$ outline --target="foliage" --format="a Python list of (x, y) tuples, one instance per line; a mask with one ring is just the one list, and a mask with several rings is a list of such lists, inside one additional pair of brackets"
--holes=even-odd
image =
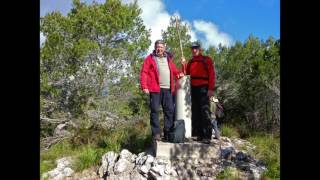
[(221, 172), (220, 172), (216, 178), (218, 180), (226, 180), (224, 179), (232, 180), (236, 180), (241, 179), (240, 176), (240, 171), (235, 168), (233, 168), (229, 167), (225, 169)]
[(90, 167), (94, 165), (98, 165), (101, 160), (101, 158), (103, 154), (103, 149), (94, 148), (86, 146), (82, 148), (77, 156), (77, 157), (76, 161), (73, 164), (75, 171), (81, 171)]
[(253, 144), (257, 147), (256, 148), (253, 154), (254, 157), (258, 159), (262, 160), (262, 162), (266, 163), (268, 170), (262, 175), (266, 178), (273, 179), (280, 179), (280, 137), (277, 135), (268, 134), (270, 135), (261, 134), (260, 132), (260, 134), (256, 134), (247, 139)]
[[(136, 3), (126, 5), (117, 0), (107, 1), (103, 4), (94, 3), (90, 6), (80, 2), (79, 0), (74, 0), (72, 9), (66, 17), (57, 12), (53, 12), (43, 17), (40, 22), (40, 30), (46, 37), (46, 41), (40, 51), (40, 59), (41, 111), (42, 114), (50, 117), (54, 111), (63, 111), (70, 112), (72, 116), (76, 118), (83, 115), (84, 111), (94, 107), (97, 100), (103, 98), (108, 92), (113, 83), (117, 82), (123, 77), (131, 78), (130, 75), (136, 73), (135, 66), (139, 64), (141, 54), (145, 52), (150, 43), (149, 34), (139, 16), (141, 12)], [(133, 86), (131, 82), (126, 86)], [(133, 81), (138, 80), (133, 77)], [(126, 90), (124, 86), (122, 92)]]
[(236, 42), (235, 45), (229, 48), (221, 46), (217, 48), (211, 46), (206, 53), (215, 58), (214, 59), (217, 79), (216, 86), (216, 93), (218, 97), (224, 104), (227, 117), (224, 118), (224, 122), (229, 122), (233, 124), (245, 123), (248, 128), (258, 130), (269, 132), (279, 132), (280, 120), (280, 49), (280, 40), (275, 40), (271, 37), (265, 42), (261, 41), (257, 38), (250, 36), (244, 44), (240, 42)]
[(222, 136), (231, 137), (237, 138), (240, 137), (240, 136), (237, 129), (231, 126), (226, 124), (227, 125), (223, 125), (221, 128), (221, 134)]
[[(40, 19), (40, 30), (47, 39), (40, 50), (40, 112), (42, 116), (54, 119), (71, 119), (78, 123), (79, 127), (73, 131), (74, 135), (70, 140), (54, 145), (47, 151), (42, 151), (40, 155), (40, 173), (45, 172), (55, 167), (55, 159), (65, 156), (73, 156), (77, 157), (75, 165), (77, 171), (98, 164), (103, 153), (110, 151), (118, 152), (125, 147), (133, 153), (138, 153), (146, 149), (150, 145), (151, 137), (149, 118), (148, 96), (142, 93), (139, 82), (141, 68), (146, 51), (150, 44), (150, 31), (146, 29), (140, 17), (141, 12), (136, 3), (128, 4), (122, 4), (120, 0), (110, 0), (102, 4), (94, 3), (90, 5), (74, 0), (72, 9), (65, 17), (58, 12), (51, 12)], [(268, 166), (268, 171), (263, 175), (267, 178), (278, 179), (280, 174), (279, 155), (279, 137), (258, 135), (252, 132), (258, 132), (279, 134), (280, 124), (280, 41), (271, 37), (264, 41), (250, 35), (245, 42), (237, 42), (231, 47), (218, 46), (205, 48), (203, 52), (213, 58), (216, 72), (216, 85), (215, 94), (223, 104), (225, 109), (225, 117), (219, 120), (222, 124), (221, 130), (223, 136), (247, 138), (257, 146), (254, 156), (263, 160)], [(167, 50), (174, 54), (174, 62), (179, 68), (181, 54), (178, 33), (174, 19), (172, 16), (168, 28), (162, 31), (162, 37), (167, 45)], [(191, 43), (190, 28), (187, 24), (180, 24), (179, 28), (185, 59), (191, 59), (191, 52), (189, 47)], [(116, 123), (108, 128), (104, 128), (95, 123), (105, 121), (108, 113), (112, 113), (119, 117), (116, 121), (122, 121), (125, 123)], [(41, 123), (41, 137), (53, 136), (54, 125)], [(230, 176), (227, 169), (220, 177), (224, 178)], [(94, 111), (95, 117), (89, 114)], [(164, 115), (160, 112), (160, 119)]]
[(123, 149), (127, 149), (131, 152), (136, 154), (143, 151), (150, 146), (151, 141), (151, 137), (150, 126), (146, 122), (142, 121), (138, 121), (138, 123), (131, 124), (127, 124), (116, 128), (117, 129), (110, 129), (107, 131), (104, 129), (100, 129), (96, 127), (86, 130), (83, 129), (78, 131), (73, 139), (64, 141), (58, 144), (52, 146), (49, 150), (45, 151), (41, 151), (40, 156), (40, 172), (41, 174), (50, 170), (56, 167), (55, 160), (67, 156), (71, 156), (75, 157), (75, 161), (73, 165), (76, 171), (80, 171), (89, 167), (93, 166), (97, 166), (100, 162), (101, 158), (103, 154), (109, 151), (113, 151), (119, 153)]
[[(189, 35), (190, 27), (186, 24), (181, 23), (179, 22), (177, 27), (175, 16), (174, 18), (173, 15), (170, 19), (170, 23), (166, 30), (162, 31), (162, 36), (164, 41), (165, 41), (167, 48), (168, 51), (174, 54), (174, 63), (178, 66), (176, 67), (180, 68), (180, 59), (182, 55), (180, 47), (180, 40), (182, 45), (183, 54), (186, 59), (191, 56), (191, 52), (190, 48), (191, 44), (191, 36)], [(179, 34), (177, 33), (180, 33), (180, 39), (179, 38)]]
[(52, 146), (48, 151), (44, 151), (40, 153), (40, 174), (44, 174), (43, 173), (53, 169), (56, 167), (55, 159), (56, 160), (59, 158), (66, 156), (70, 156), (76, 154), (76, 152), (72, 146), (68, 141), (64, 141)]

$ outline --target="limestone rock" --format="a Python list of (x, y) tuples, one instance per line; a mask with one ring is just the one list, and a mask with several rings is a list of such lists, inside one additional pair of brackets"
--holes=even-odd
[(114, 172), (116, 175), (124, 172), (131, 171), (133, 169), (134, 165), (135, 164), (133, 164), (129, 161), (126, 159), (119, 159), (114, 166)]
[(128, 159), (126, 160), (131, 161), (132, 155), (132, 153), (126, 149), (123, 149), (120, 153), (120, 159)]
[(63, 172), (64, 176), (68, 177), (72, 175), (74, 172), (71, 168), (68, 167), (64, 169)]
[[(218, 174), (225, 169), (228, 168), (234, 169), (240, 179), (260, 179), (262, 173), (267, 170), (264, 163), (255, 159), (240, 147), (246, 146), (254, 148), (249, 142), (239, 139), (230, 139), (226, 137), (221, 137), (221, 141), (212, 141), (213, 143), (209, 145), (202, 145), (201, 143), (189, 141), (182, 146), (189, 149), (191, 145), (193, 150), (194, 151), (184, 154), (188, 156), (161, 156), (155, 157), (145, 152), (141, 152), (137, 156), (126, 149), (122, 150), (119, 155), (113, 152), (106, 153), (102, 158), (102, 164), (99, 169), (99, 174), (101, 178), (114, 180), (131, 179), (138, 179), (142, 180), (151, 179), (161, 180), (182, 179), (209, 179), (207, 180), (215, 179)], [(164, 145), (175, 147), (180, 145), (167, 143)], [(193, 157), (194, 153), (201, 153), (198, 155)], [(178, 149), (181, 151), (186, 150), (183, 148)], [(52, 172), (59, 176), (58, 172)], [(65, 167), (62, 164), (61, 167)]]
[(163, 165), (158, 165), (151, 167), (151, 169), (150, 170), (156, 173), (161, 176), (162, 176), (166, 173), (164, 172), (165, 170), (165, 166)]
[(144, 156), (147, 154), (144, 152), (141, 153), (140, 152), (135, 160), (135, 164), (139, 166), (143, 165), (145, 162), (147, 158), (147, 156)]
[(142, 166), (138, 168), (138, 170), (141, 174), (142, 172), (142, 175), (148, 174), (148, 172), (150, 169), (148, 166), (144, 165), (142, 165)]
[(145, 164), (149, 164), (154, 163), (152, 162), (156, 159), (154, 157), (148, 154), (146, 159)]
[(99, 168), (98, 173), (101, 178), (109, 174), (113, 173), (113, 168), (118, 157), (118, 154), (112, 151), (111, 151), (109, 152), (108, 152), (102, 156), (102, 162), (101, 160), (102, 165)]
[(72, 157), (64, 157), (57, 160), (56, 159), (57, 166), (56, 168), (46, 173), (44, 173), (43, 178), (47, 178), (52, 180), (56, 180), (65, 179), (65, 178), (70, 176), (75, 172), (71, 169), (72, 161), (73, 161)]

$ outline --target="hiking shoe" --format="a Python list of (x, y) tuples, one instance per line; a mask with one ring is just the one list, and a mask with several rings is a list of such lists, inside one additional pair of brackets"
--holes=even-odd
[(160, 134), (156, 134), (153, 138), (154, 140), (161, 141), (161, 139)]
[(196, 141), (202, 141), (204, 139), (201, 137), (197, 137)]
[(163, 142), (169, 142), (169, 141), (168, 137), (164, 136), (162, 139)]
[(206, 138), (205, 138), (201, 141), (205, 144), (210, 144), (211, 140)]
[(162, 141), (167, 142), (169, 142), (169, 131), (164, 131), (164, 135), (162, 139)]

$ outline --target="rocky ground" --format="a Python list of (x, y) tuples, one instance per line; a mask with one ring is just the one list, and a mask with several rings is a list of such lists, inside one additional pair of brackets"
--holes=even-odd
[[(215, 179), (216, 176), (227, 168), (231, 172), (235, 173), (239, 179), (260, 179), (263, 172), (267, 170), (267, 169), (264, 163), (250, 156), (248, 152), (252, 151), (256, 148), (247, 141), (240, 139), (230, 139), (226, 137), (221, 137), (221, 146), (213, 146), (219, 149), (217, 152), (219, 158), (207, 158), (203, 159), (199, 158), (188, 158), (170, 159), (163, 157), (154, 157), (150, 152), (142, 152), (136, 155), (125, 149), (124, 149), (118, 154), (111, 151), (104, 154), (101, 159), (101, 163), (99, 167), (93, 167), (80, 172), (74, 172), (71, 167), (72, 157), (67, 157), (57, 160), (57, 168), (53, 169), (42, 176), (51, 179), (77, 179), (86, 180), (107, 179), (116, 180), (139, 179), (143, 180), (152, 179), (162, 180), (181, 179)], [(218, 140), (212, 140), (216, 144)]]

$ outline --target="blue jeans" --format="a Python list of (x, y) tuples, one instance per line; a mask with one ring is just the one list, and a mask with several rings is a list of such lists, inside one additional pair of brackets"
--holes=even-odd
[(218, 139), (220, 139), (220, 133), (218, 129), (217, 120), (216, 119), (212, 119), (211, 122), (213, 129), (215, 133), (215, 137)]
[(150, 123), (153, 137), (154, 136), (161, 133), (160, 125), (158, 112), (161, 104), (162, 106), (163, 111), (164, 115), (164, 128), (163, 130), (165, 134), (172, 130), (173, 126), (173, 120), (174, 108), (172, 94), (170, 90), (171, 89), (165, 89), (161, 88), (159, 93), (150, 92), (150, 111), (151, 109), (150, 116)]

